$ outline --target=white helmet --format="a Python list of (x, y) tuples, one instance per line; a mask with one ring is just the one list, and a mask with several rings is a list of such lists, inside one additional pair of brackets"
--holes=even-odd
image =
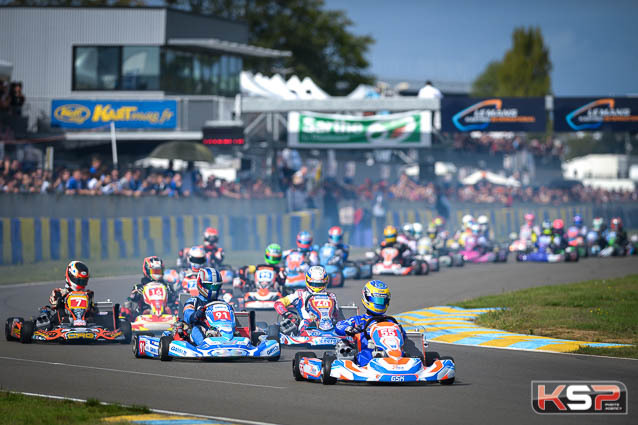
[(477, 222), (480, 225), (487, 225), (489, 222), (488, 218), (486, 215), (482, 215), (478, 217)]
[(414, 229), (412, 224), (411, 223), (407, 223), (402, 226), (403, 235), (412, 236), (414, 235)]
[(423, 234), (423, 225), (420, 223), (416, 222), (412, 224), (413, 231), (415, 238), (420, 238)]
[(473, 216), (469, 214), (467, 214), (462, 217), (462, 221), (463, 227), (467, 228), (471, 226), (471, 225), (474, 220)]

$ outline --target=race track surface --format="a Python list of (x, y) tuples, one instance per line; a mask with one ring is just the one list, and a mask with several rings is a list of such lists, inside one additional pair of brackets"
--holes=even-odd
[[(84, 398), (94, 397), (104, 401), (146, 405), (153, 408), (281, 424), (386, 424), (455, 423), (496, 424), (577, 423), (624, 424), (635, 423), (638, 412), (638, 361), (574, 355), (528, 352), (438, 344), (431, 344), (429, 349), (454, 357), (457, 363), (457, 380), (455, 385), (447, 387), (437, 385), (419, 386), (339, 385), (330, 387), (306, 382), (294, 382), (291, 373), (291, 361), (295, 351), (285, 348), (280, 362), (214, 363), (142, 360), (133, 358), (130, 346), (115, 345), (93, 346), (71, 346), (9, 343), (0, 341), (0, 386), (4, 389)], [(392, 293), (391, 314), (504, 291), (549, 284), (557, 284), (597, 278), (616, 277), (638, 272), (638, 259), (634, 258), (588, 259), (575, 264), (523, 264), (519, 263), (476, 265), (444, 270), (424, 277), (388, 278)], [(629, 416), (540, 416), (531, 411), (530, 380), (619, 380), (627, 384), (629, 395)], [(15, 315), (29, 317), (45, 302), (54, 282), (30, 285), (0, 287), (0, 319)], [(90, 286), (96, 293), (96, 300), (124, 301), (135, 276), (92, 279)], [(341, 303), (358, 302), (362, 281), (347, 281), (346, 288), (335, 290)], [(266, 313), (257, 319), (274, 321), (274, 313)]]

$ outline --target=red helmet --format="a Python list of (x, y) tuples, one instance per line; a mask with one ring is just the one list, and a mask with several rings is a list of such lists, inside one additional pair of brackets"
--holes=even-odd
[(163, 277), (164, 273), (164, 266), (163, 262), (159, 257), (155, 256), (151, 256), (145, 258), (143, 262), (143, 275), (147, 278), (153, 281), (161, 281)]
[(330, 242), (335, 243), (341, 243), (343, 240), (343, 231), (341, 227), (337, 226), (334, 226), (329, 229), (329, 238)]
[(613, 218), (612, 219), (610, 225), (611, 230), (616, 231), (621, 231), (623, 227), (622, 219), (619, 217), (615, 217)]
[(66, 284), (71, 290), (76, 291), (81, 291), (85, 289), (88, 283), (89, 277), (89, 270), (87, 266), (82, 262), (78, 261), (72, 261), (67, 265), (65, 277)]
[(524, 215), (524, 218), (527, 224), (529, 225), (533, 223), (535, 219), (535, 215), (532, 213), (528, 213)]
[(204, 233), (204, 245), (207, 246), (212, 246), (218, 242), (218, 233), (217, 229), (211, 227), (207, 227)]
[(564, 227), (564, 221), (561, 219), (555, 219), (552, 224), (552, 229), (555, 231), (563, 231)]

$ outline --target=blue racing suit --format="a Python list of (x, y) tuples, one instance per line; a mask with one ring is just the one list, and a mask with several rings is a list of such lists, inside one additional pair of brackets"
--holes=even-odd
[(327, 242), (332, 245), (336, 248), (336, 255), (341, 255), (344, 263), (348, 260), (349, 252), (349, 246), (343, 243), (339, 243)]
[[(340, 336), (346, 336), (346, 329), (349, 327), (355, 327), (363, 329), (368, 321), (375, 316), (368, 314), (364, 314), (362, 315), (357, 315), (345, 320), (340, 321), (336, 324), (335, 333)], [(356, 365), (363, 366), (367, 365), (372, 359), (372, 351), (368, 347), (368, 339), (362, 331), (359, 336), (361, 337), (356, 339), (357, 343)], [(407, 340), (407, 335), (401, 325), (399, 326), (403, 335), (404, 341)]]
[(193, 343), (197, 346), (201, 345), (205, 338), (205, 329), (208, 327), (205, 316), (198, 318), (196, 312), (207, 304), (217, 299), (217, 296), (210, 300), (206, 299), (200, 295), (199, 296), (188, 299), (184, 305), (183, 312), (183, 321), (192, 327), (190, 336)]

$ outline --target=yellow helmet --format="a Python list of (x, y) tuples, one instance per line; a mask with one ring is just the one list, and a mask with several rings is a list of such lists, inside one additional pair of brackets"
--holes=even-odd
[(379, 280), (372, 280), (365, 284), (362, 291), (362, 298), (361, 300), (363, 305), (370, 314), (377, 315), (381, 315), (385, 314), (389, 306), (390, 300), (390, 291), (386, 284)]
[(398, 233), (397, 228), (391, 225), (389, 225), (384, 228), (384, 236), (386, 243), (392, 243), (396, 242)]

